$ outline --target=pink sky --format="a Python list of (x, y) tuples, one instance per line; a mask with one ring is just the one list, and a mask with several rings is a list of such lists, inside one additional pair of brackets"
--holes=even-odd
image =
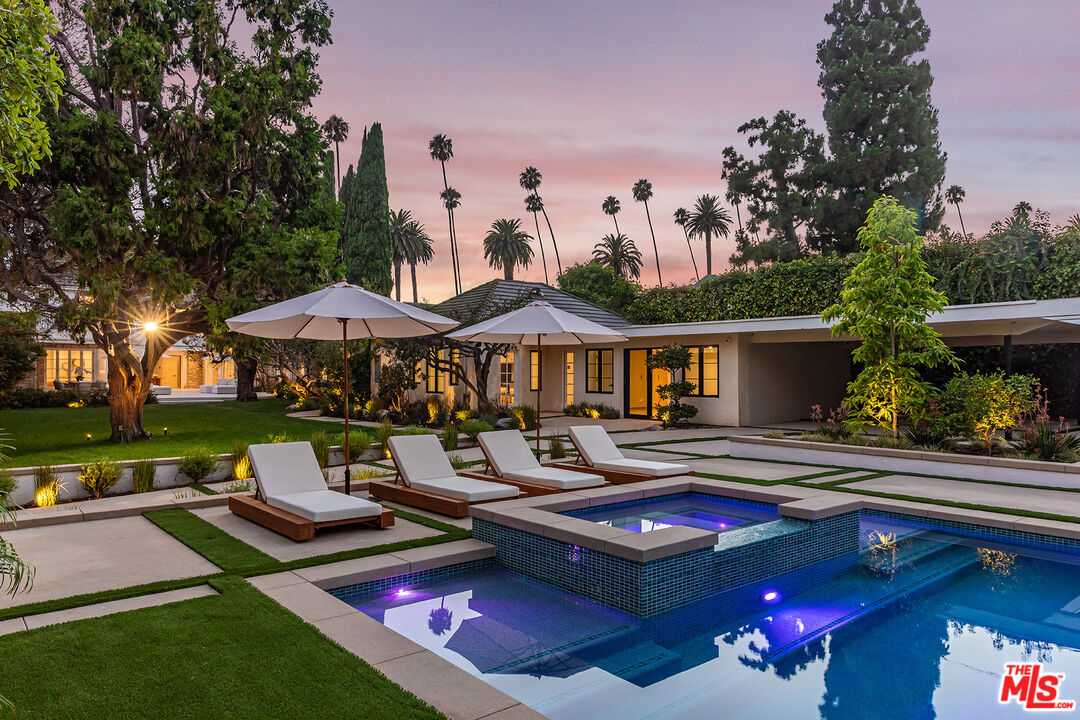
[[(823, 19), (829, 0), (770, 0), (759, 2), (601, 0), (528, 3), (469, 0), (371, 2), (333, 0), (335, 44), (321, 52), (323, 90), (314, 107), (320, 121), (338, 113), (352, 125), (352, 137), (341, 147), (343, 168), (358, 158), (363, 127), (377, 120), (384, 126), (391, 207), (411, 209), (435, 241), (435, 261), (418, 272), (421, 297), (436, 302), (452, 294), (446, 213), (439, 200), (442, 176), (426, 150), (429, 139), (439, 131), (452, 137), (456, 156), (447, 166), (449, 180), (464, 196), (456, 217), (466, 289), (495, 276), (482, 257), (482, 239), (493, 219), (521, 217), (528, 233), (536, 234), (516, 177), (527, 164), (543, 173), (542, 194), (553, 226), (564, 266), (588, 259), (594, 244), (614, 227), (599, 205), (609, 193), (621, 199), (620, 225), (644, 254), (643, 285), (656, 285), (657, 276), (644, 208), (632, 199), (630, 188), (642, 176), (653, 183), (655, 196), (650, 205), (665, 283), (688, 281), (694, 275), (682, 231), (671, 222), (672, 211), (705, 192), (722, 195), (721, 152), (726, 145), (742, 146), (735, 128), (748, 119), (787, 108), (822, 130), (815, 48), (828, 31)], [(962, 207), (968, 232), (981, 232), (1022, 198), (1050, 212), (1055, 223), (1080, 210), (1080, 51), (1074, 31), (1080, 24), (1080, 3), (1075, 0), (923, 0), (920, 4), (933, 32), (927, 53), (935, 76), (933, 99), (939, 111), (941, 141), (948, 156), (946, 183), (964, 186), (968, 199)], [(732, 243), (714, 242), (714, 268), (725, 268)], [(538, 251), (535, 263), (516, 277), (543, 281)], [(556, 272), (549, 239), (544, 241), (552, 283)], [(704, 243), (695, 242), (694, 251), (704, 274)], [(958, 225), (951, 205), (945, 221)]]

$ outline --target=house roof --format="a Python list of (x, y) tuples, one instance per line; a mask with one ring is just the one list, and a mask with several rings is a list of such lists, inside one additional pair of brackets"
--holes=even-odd
[(441, 314), (467, 312), (470, 308), (495, 306), (520, 300), (535, 300), (537, 291), (554, 307), (607, 327), (614, 328), (623, 328), (629, 325), (628, 321), (616, 314), (587, 301), (543, 283), (495, 279), (472, 288), (430, 307), (432, 311)]
[[(1080, 298), (1047, 299), (948, 306), (927, 319), (932, 327), (948, 340), (956, 344), (998, 343), (1006, 335), (1012, 336), (1017, 343), (1027, 344), (1080, 342)], [(633, 325), (622, 328), (623, 334), (630, 338), (686, 335), (746, 334), (752, 336), (751, 342), (790, 342), (852, 339), (832, 336), (831, 325), (824, 322), (819, 315), (781, 317), (648, 325)]]

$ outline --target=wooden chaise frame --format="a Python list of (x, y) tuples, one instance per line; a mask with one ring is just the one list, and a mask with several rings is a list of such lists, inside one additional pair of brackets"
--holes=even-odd
[[(577, 459), (573, 462), (557, 462), (552, 464), (556, 467), (571, 470), (578, 470), (585, 468), (592, 472), (603, 476), (607, 482), (618, 484), (626, 484), (657, 479), (657, 476), (640, 473), (634, 473), (627, 471), (601, 468), (588, 464), (580, 447), (571, 435), (567, 435), (577, 452)], [(692, 477), (695, 471), (691, 470), (684, 474)]]
[(353, 524), (368, 524), (381, 529), (393, 526), (395, 522), (393, 510), (384, 508), (379, 516), (360, 518), (353, 518), (322, 522), (316, 522), (282, 509), (271, 506), (255, 498), (244, 495), (229, 495), (229, 510), (237, 515), (285, 536), (295, 541), (305, 541), (313, 538), (316, 529)]
[[(369, 481), (368, 492), (374, 498), (418, 508), (455, 518), (468, 517), (470, 506), (490, 502), (495, 502), (518, 498), (497, 498), (488, 500), (470, 501), (432, 493), (405, 485), (399, 470), (393, 481)], [(470, 477), (474, 479), (491, 479), (463, 473), (462, 477)], [(518, 497), (526, 497), (528, 494), (523, 493)]]
[[(492, 462), (483, 446), (479, 445), (484, 455), (485, 465), (483, 472), (467, 471), (459, 473), (464, 476), (484, 480), (494, 480), (501, 483), (513, 485), (529, 496), (555, 494), (567, 491), (559, 488), (520, 481), (496, 475)], [(560, 469), (580, 470), (580, 468), (568, 467), (564, 467)], [(605, 487), (610, 484), (605, 477)], [(558, 463), (554, 467), (560, 467)]]

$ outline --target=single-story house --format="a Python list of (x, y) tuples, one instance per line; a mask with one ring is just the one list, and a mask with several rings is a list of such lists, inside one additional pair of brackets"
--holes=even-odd
[[(444, 314), (476, 307), (497, 307), (501, 302), (540, 295), (554, 306), (620, 331), (628, 341), (614, 344), (555, 346), (518, 345), (493, 363), (488, 379), (488, 396), (506, 405), (533, 404), (538, 389), (542, 411), (557, 412), (574, 402), (602, 403), (618, 409), (623, 417), (654, 418), (658, 404), (656, 387), (669, 381), (663, 371), (648, 371), (645, 361), (652, 350), (672, 343), (689, 347), (693, 361), (686, 377), (698, 387), (690, 402), (700, 409), (695, 422), (720, 425), (759, 425), (807, 418), (812, 404), (828, 408), (839, 406), (852, 375), (851, 352), (856, 343), (853, 338), (835, 336), (818, 315), (634, 326), (616, 314), (541, 283), (493, 280), (431, 307), (432, 311)], [(931, 324), (951, 346), (1001, 346), (1080, 342), (1080, 298), (950, 306), (931, 318)], [(417, 371), (420, 384), (410, 397), (415, 400), (441, 395), (449, 401), (469, 405), (467, 387), (447, 372), (429, 372), (425, 362)]]

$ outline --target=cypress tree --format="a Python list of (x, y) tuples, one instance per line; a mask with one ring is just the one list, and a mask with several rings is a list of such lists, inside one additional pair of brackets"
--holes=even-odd
[(917, 214), (921, 232), (938, 227), (944, 211), (940, 187), (944, 179), (946, 156), (941, 149), (938, 133), (938, 116), (929, 96), (933, 78), (928, 60), (916, 57), (925, 50), (931, 33), (915, 0), (838, 0), (825, 18), (834, 33), (818, 45), (819, 82), (825, 102), (824, 113), (831, 156), (829, 174), (835, 193), (826, 203), (824, 223), (836, 240), (836, 250), (855, 250), (857, 233), (874, 201), (885, 194), (895, 197)]
[(342, 238), (347, 280), (371, 291), (389, 296), (392, 289), (392, 254), (389, 221), (389, 207), (381, 124), (375, 123), (364, 134), (360, 159), (354, 177), (351, 168), (342, 184), (341, 195), (344, 206), (344, 216), (342, 226)]

